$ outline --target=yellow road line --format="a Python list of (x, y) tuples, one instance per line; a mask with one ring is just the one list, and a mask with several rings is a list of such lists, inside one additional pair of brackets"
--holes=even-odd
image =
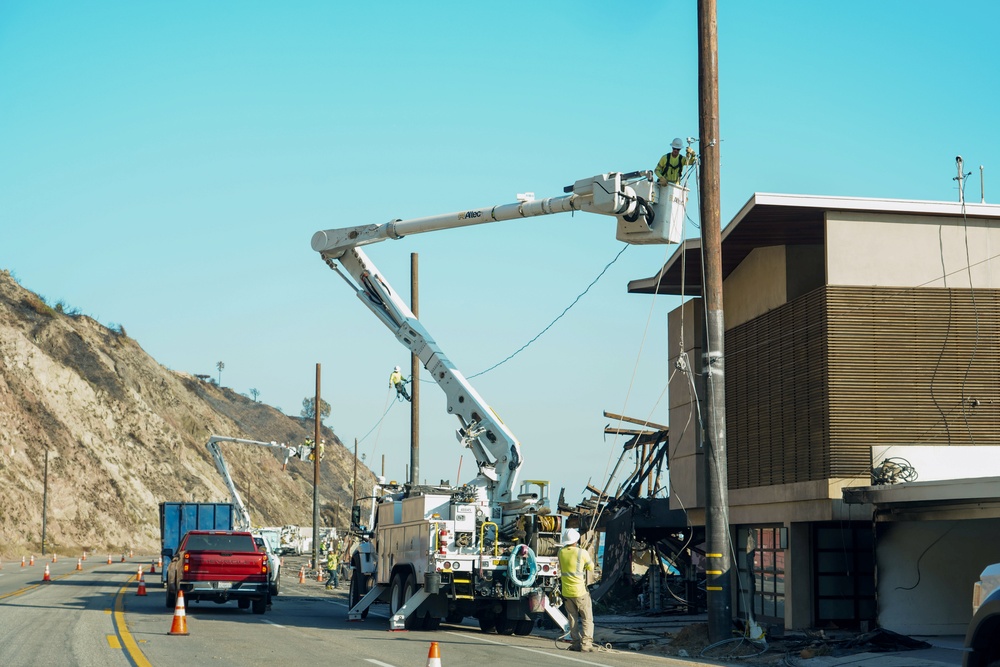
[(105, 635), (110, 648), (120, 650), (122, 647), (116, 635)]
[(122, 586), (117, 595), (115, 601), (114, 623), (117, 635), (121, 640), (124, 646), (124, 649), (136, 667), (152, 667), (150, 663), (139, 648), (136, 642), (128, 630), (124, 615), (123, 601), (123, 597), (129, 583), (138, 578), (133, 576)]

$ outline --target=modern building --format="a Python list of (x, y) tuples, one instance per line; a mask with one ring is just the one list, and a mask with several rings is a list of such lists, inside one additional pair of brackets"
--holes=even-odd
[[(733, 614), (752, 608), (756, 619), (790, 629), (817, 627), (881, 627), (905, 634), (963, 634), (971, 616), (971, 590), (985, 564), (1000, 561), (1000, 205), (767, 194), (756, 193), (722, 232), (725, 337), (724, 361), (730, 532), (733, 539)], [(701, 298), (690, 298), (669, 314), (669, 357), (677, 370), (670, 380), (670, 508), (687, 510), (691, 523), (704, 526), (705, 506), (701, 415), (704, 314)], [(699, 240), (685, 241), (656, 276), (630, 282), (629, 292), (700, 297), (702, 260)]]

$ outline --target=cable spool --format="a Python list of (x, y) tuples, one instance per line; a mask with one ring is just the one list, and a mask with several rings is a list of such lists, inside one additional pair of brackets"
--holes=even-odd
[[(538, 572), (536, 557), (533, 551), (526, 544), (521, 544), (516, 547), (508, 560), (508, 575), (511, 582), (520, 587), (531, 587), (534, 583)], [(522, 570), (526, 570), (526, 575), (524, 579), (520, 578), (519, 574)]]

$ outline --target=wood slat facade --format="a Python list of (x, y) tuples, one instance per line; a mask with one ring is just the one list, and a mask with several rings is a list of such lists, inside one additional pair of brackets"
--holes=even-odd
[(726, 405), (729, 484), (732, 489), (838, 478), (867, 477), (871, 464), (871, 447), (901, 445), (1000, 445), (1000, 290), (823, 286), (726, 332)]

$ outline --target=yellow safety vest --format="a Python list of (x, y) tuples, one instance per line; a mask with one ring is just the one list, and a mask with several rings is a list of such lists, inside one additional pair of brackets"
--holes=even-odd
[(563, 597), (576, 598), (584, 596), (587, 592), (586, 577), (585, 572), (594, 570), (594, 565), (590, 553), (583, 549), (576, 546), (568, 546), (561, 549), (558, 554), (561, 577), (561, 588)]
[(393, 371), (390, 376), (390, 386), (394, 386), (402, 382), (402, 374), (399, 372)]
[(685, 164), (690, 164), (690, 159), (678, 154), (675, 159), (672, 152), (664, 155), (660, 160), (655, 170), (656, 176), (664, 178), (668, 183), (678, 183), (680, 179), (682, 168)]

